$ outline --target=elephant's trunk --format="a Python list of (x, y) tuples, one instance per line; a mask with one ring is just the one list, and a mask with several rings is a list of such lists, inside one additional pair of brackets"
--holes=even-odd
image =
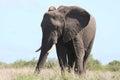
[(37, 52), (41, 50), (41, 53), (36, 67), (36, 71), (39, 72), (40, 70), (40, 68), (42, 68), (47, 58), (48, 54), (52, 49), (55, 43), (56, 44), (57, 43), (58, 35), (56, 30), (51, 30), (53, 29), (57, 29), (55, 28), (54, 27), (51, 21), (51, 14), (50, 13), (46, 13), (44, 16), (43, 20), (41, 24), (42, 29), (43, 33), (42, 44), (41, 48), (38, 49)]
[(50, 53), (53, 48), (55, 44), (52, 44), (52, 43), (48, 45), (42, 45), (42, 47), (37, 50), (40, 50), (41, 48), (41, 51), (39, 59), (36, 67), (36, 71), (39, 72), (40, 72), (40, 70), (43, 66), (47, 58), (48, 54), (49, 53)]

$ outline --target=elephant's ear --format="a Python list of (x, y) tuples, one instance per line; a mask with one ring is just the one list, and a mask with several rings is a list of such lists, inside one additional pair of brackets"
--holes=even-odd
[(71, 8), (73, 9), (69, 8), (72, 9), (66, 14), (65, 19), (65, 25), (63, 33), (63, 38), (64, 42), (67, 42), (74, 38), (75, 38), (76, 35), (85, 27), (86, 27), (89, 22), (90, 18), (90, 16), (88, 12), (87, 12), (83, 9), (77, 7)]

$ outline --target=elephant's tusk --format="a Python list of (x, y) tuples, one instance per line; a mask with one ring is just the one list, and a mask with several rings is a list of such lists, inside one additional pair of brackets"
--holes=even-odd
[(48, 51), (49, 54), (53, 49), (55, 45), (54, 43), (52, 46)]
[(35, 51), (36, 52), (40, 51), (41, 49), (41, 47)]

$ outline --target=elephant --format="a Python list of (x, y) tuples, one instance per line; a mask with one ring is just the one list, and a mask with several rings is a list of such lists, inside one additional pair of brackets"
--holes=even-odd
[(86, 66), (88, 57), (92, 49), (95, 37), (96, 29), (96, 22), (94, 17), (88, 12), (84, 9), (80, 7), (76, 6), (61, 6), (56, 9), (54, 6), (50, 7), (48, 11), (44, 14), (43, 19), (41, 23), (42, 33), (43, 33), (42, 44), (40, 48), (37, 51), (41, 50), (41, 53), (36, 67), (35, 72), (39, 73), (45, 62), (50, 51), (53, 47), (55, 44), (56, 46), (57, 55), (61, 69), (61, 71), (64, 71), (67, 64), (72, 68), (74, 63), (75, 63), (75, 71), (80, 74), (85, 73), (86, 71)]

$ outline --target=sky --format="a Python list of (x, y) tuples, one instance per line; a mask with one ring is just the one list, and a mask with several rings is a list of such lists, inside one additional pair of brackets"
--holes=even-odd
[[(79, 6), (85, 9), (95, 17), (97, 26), (96, 25), (97, 28), (95, 40), (93, 48), (91, 53), (95, 59), (99, 60), (102, 64), (106, 64), (114, 60), (118, 60), (120, 61), (120, 36), (120, 26), (120, 19), (120, 0), (0, 0), (0, 61), (7, 63), (11, 63), (17, 60), (23, 59), (21, 60), (28, 60), (26, 61), (33, 59), (33, 58), (38, 59), (39, 55), (39, 53), (36, 53), (35, 50), (36, 50), (41, 46), (42, 34), (40, 24), (42, 20), (44, 13), (47, 12), (48, 8), (51, 6), (59, 7), (60, 5), (73, 6), (71, 5)], [(48, 58), (53, 58), (57, 59), (56, 52), (55, 48), (49, 55)]]

